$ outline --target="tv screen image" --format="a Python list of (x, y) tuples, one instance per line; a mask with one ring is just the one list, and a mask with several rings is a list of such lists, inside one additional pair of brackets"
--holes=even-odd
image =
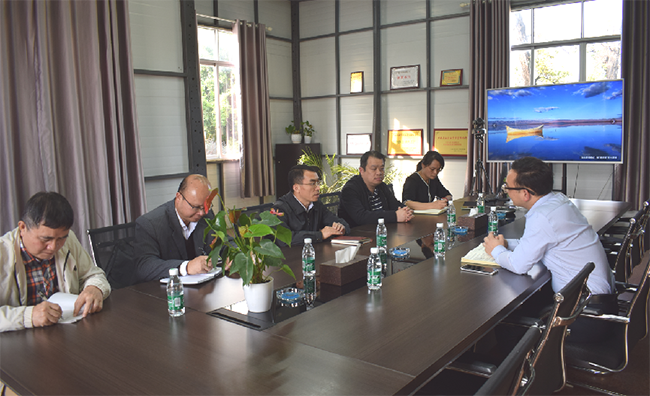
[(622, 163), (623, 135), (623, 80), (602, 81), (539, 86), (493, 89), (487, 89), (487, 137), (486, 142), (488, 162), (503, 161), (513, 161), (524, 156), (533, 156), (548, 162)]

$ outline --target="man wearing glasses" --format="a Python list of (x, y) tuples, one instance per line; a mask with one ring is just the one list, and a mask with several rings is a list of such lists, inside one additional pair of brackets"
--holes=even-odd
[[(350, 232), (350, 227), (347, 222), (341, 219), (328, 210), (319, 199), (321, 181), (319, 175), (320, 170), (316, 167), (301, 165), (291, 167), (288, 177), (288, 183), (291, 187), (292, 191), (279, 198), (273, 205), (274, 209), (283, 214), (279, 217), (292, 232), (292, 246), (304, 244), (304, 238), (311, 238), (313, 242), (320, 242), (332, 236), (344, 235)], [(276, 241), (280, 246), (285, 244), (280, 241)]]
[[(202, 220), (207, 214), (203, 204), (210, 193), (211, 187), (206, 177), (198, 174), (193, 174), (184, 178), (179, 187), (174, 199), (139, 217), (136, 221), (135, 237), (136, 271), (136, 283), (163, 278), (167, 276), (170, 268), (178, 268), (181, 276), (208, 272), (211, 268), (207, 255), (210, 249), (208, 244), (204, 243), (203, 236), (207, 223)], [(213, 213), (208, 209), (210, 218)]]
[[(599, 306), (589, 305), (601, 309), (606, 313), (617, 313), (616, 297), (614, 293), (613, 276), (604, 250), (597, 234), (577, 208), (564, 194), (552, 192), (553, 174), (551, 167), (537, 158), (527, 157), (514, 161), (502, 189), (507, 192), (515, 205), (527, 209), (525, 230), (521, 240), (505, 240), (502, 235), (495, 236), (491, 232), (484, 240), (485, 250), (504, 268), (518, 274), (525, 274), (540, 260), (551, 273), (552, 290), (556, 292), (563, 288), (588, 262), (594, 262), (595, 268), (588, 278), (587, 285), (594, 295), (590, 301), (599, 302)], [(574, 336), (578, 332), (574, 325), (580, 324), (578, 320), (571, 327)], [(582, 334), (571, 338), (575, 340), (586, 337)], [(591, 328), (592, 336), (597, 336)]]

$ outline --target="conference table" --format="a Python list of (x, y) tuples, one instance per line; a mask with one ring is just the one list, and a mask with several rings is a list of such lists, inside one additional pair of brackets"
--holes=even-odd
[[(149, 282), (113, 291), (102, 311), (76, 323), (0, 334), (0, 379), (20, 394), (359, 394), (411, 394), (493, 328), (550, 279), (548, 271), (539, 263), (523, 276), (502, 269), (492, 277), (459, 271), (461, 257), (482, 242), (482, 235), (463, 243), (456, 242), (443, 259), (426, 258), (386, 277), (381, 290), (372, 292), (363, 287), (330, 291), (334, 297), (261, 331), (206, 314), (244, 300), (241, 280), (223, 276), (201, 285), (185, 287), (186, 315), (172, 319), (167, 315), (165, 286), (158, 282)], [(388, 247), (411, 246), (412, 256), (418, 258), (416, 239), (430, 238), (437, 222), (446, 222), (446, 216), (417, 215), (410, 223), (388, 224)], [(626, 203), (574, 200), (597, 231), (630, 208)], [(315, 245), (317, 272), (321, 263), (332, 259), (338, 247), (326, 242)], [(519, 213), (517, 220), (499, 228), (507, 238), (519, 237), (526, 221)], [(300, 276), (300, 247), (284, 248), (287, 264)], [(281, 271), (273, 274), (276, 288), (293, 285), (295, 280)], [(353, 228), (352, 235), (374, 236), (374, 224)], [(364, 244), (358, 254), (368, 255), (371, 244)], [(327, 285), (321, 284), (319, 288), (323, 293)]]

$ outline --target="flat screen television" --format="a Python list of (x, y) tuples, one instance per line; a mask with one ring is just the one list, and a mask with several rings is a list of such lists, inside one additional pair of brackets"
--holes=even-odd
[(527, 156), (533, 156), (548, 162), (571, 163), (622, 163), (623, 137), (623, 80), (604, 81), (524, 87), (487, 89), (486, 153), (488, 162), (509, 162)]

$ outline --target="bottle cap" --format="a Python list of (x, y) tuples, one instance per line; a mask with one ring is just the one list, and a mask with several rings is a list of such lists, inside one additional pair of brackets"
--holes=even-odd
[(370, 252), (371, 250), (371, 254), (378, 254), (378, 248), (376, 247), (371, 247)]
[(384, 218), (379, 218), (378, 220), (378, 224), (384, 224)]
[(304, 244), (310, 244), (312, 243), (312, 239), (310, 238), (305, 238), (304, 240)]
[(481, 193), (480, 191), (478, 194), (479, 197), (482, 197), (483, 195), (482, 191)]
[(178, 268), (170, 268), (169, 271), (169, 275), (172, 276), (176, 276), (180, 273), (179, 272)]
[(443, 223), (437, 223), (436, 226), (438, 228), (442, 228), (443, 227)]
[(496, 206), (492, 206), (491, 209), (492, 211), (496, 211), (497, 207)]

